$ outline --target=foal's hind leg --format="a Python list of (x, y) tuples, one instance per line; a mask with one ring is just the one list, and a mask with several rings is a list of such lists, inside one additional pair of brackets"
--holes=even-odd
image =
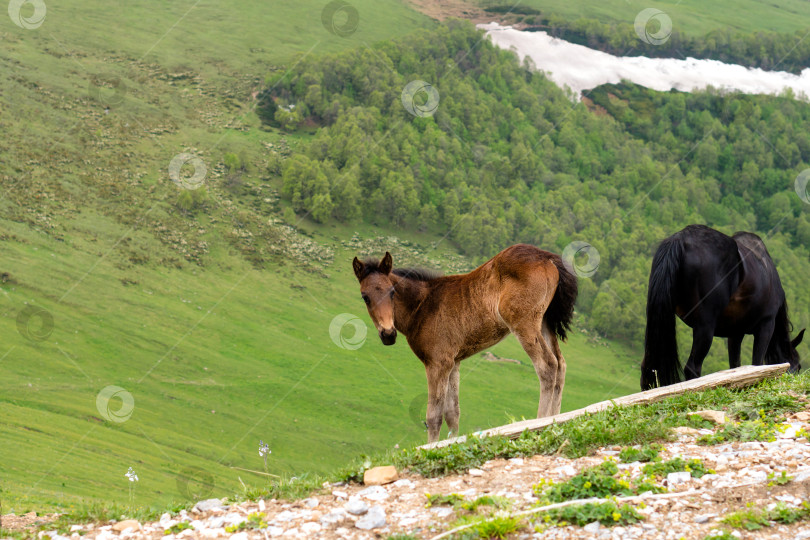
[(538, 325), (530, 324), (515, 328), (513, 332), (531, 359), (540, 382), (540, 396), (537, 417), (539, 418), (556, 414), (559, 410), (564, 380), (565, 366), (563, 361), (562, 366), (555, 355), (553, 349), (546, 340)]
[(554, 395), (551, 415), (560, 413), (562, 396), (565, 383), (566, 363), (561, 351), (556, 334), (552, 331), (544, 321), (542, 327), (542, 332), (544, 337), (551, 347), (554, 355), (557, 360), (557, 376), (554, 387)]

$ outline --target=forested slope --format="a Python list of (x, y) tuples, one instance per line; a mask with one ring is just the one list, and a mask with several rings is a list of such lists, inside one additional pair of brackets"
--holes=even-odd
[[(643, 334), (646, 277), (656, 243), (689, 223), (705, 223), (730, 233), (742, 229), (760, 232), (777, 260), (797, 322), (806, 323), (808, 294), (801, 282), (808, 269), (806, 242), (810, 240), (810, 226), (804, 204), (794, 191), (794, 178), (810, 163), (809, 105), (794, 98), (648, 91), (633, 86), (601, 88), (579, 104), (543, 76), (519, 65), (512, 53), (496, 49), (468, 24), (457, 21), (392, 43), (301, 62), (288, 77), (275, 79), (262, 101), (264, 121), (291, 130), (302, 124), (321, 126), (316, 135), (276, 169), (283, 178), (283, 192), (299, 214), (309, 213), (318, 221), (372, 222), (425, 229), (448, 235), (465, 253), (484, 259), (511, 242), (527, 242), (560, 252), (573, 240), (586, 241), (598, 250), (602, 263), (591, 279), (582, 279), (579, 307), (594, 328), (610, 337), (640, 342)], [(438, 96), (416, 96), (418, 106), (436, 108), (434, 114), (411, 115), (400, 101), (402, 89), (412, 80), (428, 81), (438, 92)]]

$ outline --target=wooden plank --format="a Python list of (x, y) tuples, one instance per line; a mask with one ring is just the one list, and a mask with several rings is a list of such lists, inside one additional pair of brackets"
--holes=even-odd
[[(596, 403), (584, 408), (549, 417), (526, 420), (482, 431), (475, 435), (479, 437), (494, 435), (501, 435), (511, 438), (515, 438), (525, 431), (538, 431), (552, 424), (566, 422), (583, 415), (596, 413), (617, 406), (624, 406), (653, 403), (672, 396), (719, 387), (740, 388), (752, 385), (765, 379), (781, 375), (789, 369), (789, 363), (775, 365), (757, 366), (750, 365), (722, 371), (688, 381), (641, 392), (606, 401)], [(423, 445), (422, 449), (438, 448), (466, 440), (466, 435)]]

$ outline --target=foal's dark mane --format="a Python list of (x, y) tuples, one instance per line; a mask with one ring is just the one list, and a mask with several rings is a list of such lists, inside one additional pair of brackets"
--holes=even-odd
[[(392, 269), (392, 273), (398, 276), (418, 281), (427, 282), (443, 276), (441, 272), (434, 270), (415, 267), (406, 267)], [(367, 259), (363, 262), (364, 266), (362, 279), (373, 273), (380, 273), (380, 261), (375, 259)]]

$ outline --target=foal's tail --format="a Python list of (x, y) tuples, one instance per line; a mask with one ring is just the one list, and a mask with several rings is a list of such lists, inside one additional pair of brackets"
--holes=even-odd
[(682, 369), (679, 361), (677, 348), (674, 293), (677, 275), (683, 254), (683, 248), (679, 238), (668, 238), (661, 243), (654, 256), (649, 280), (647, 306), (647, 323), (645, 335), (644, 356), (641, 366), (641, 386), (642, 390), (668, 385), (680, 382), (682, 375)]
[(567, 337), (567, 332), (570, 328), (571, 321), (573, 317), (574, 307), (578, 292), (577, 277), (567, 269), (563, 261), (560, 257), (554, 257), (553, 261), (558, 270), (559, 278), (557, 288), (545, 314), (545, 319), (548, 323), (550, 327), (561, 340), (565, 341)]

